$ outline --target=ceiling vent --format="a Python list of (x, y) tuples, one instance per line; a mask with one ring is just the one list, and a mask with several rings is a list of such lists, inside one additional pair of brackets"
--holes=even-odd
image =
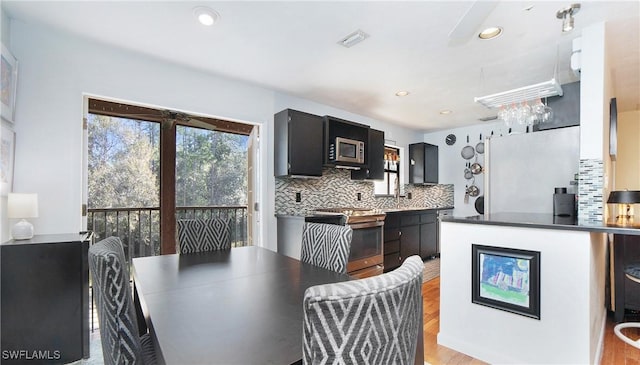
[(348, 35), (339, 41), (337, 43), (347, 48), (349, 48), (361, 42), (367, 38), (369, 37), (369, 35), (361, 30), (359, 29), (354, 32)]

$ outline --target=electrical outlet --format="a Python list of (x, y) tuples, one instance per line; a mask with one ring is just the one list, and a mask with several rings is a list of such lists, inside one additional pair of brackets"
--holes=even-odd
[(412, 194), (413, 193), (409, 192), (407, 194), (407, 199), (412, 199)]
[(357, 200), (360, 201), (362, 200), (362, 197), (360, 192), (358, 192), (357, 195)]
[(301, 202), (301, 194), (300, 192), (296, 192), (296, 198), (295, 196), (296, 202)]

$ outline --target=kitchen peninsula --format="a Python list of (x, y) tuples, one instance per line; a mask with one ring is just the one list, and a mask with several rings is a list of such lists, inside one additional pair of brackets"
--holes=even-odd
[[(545, 214), (498, 213), (489, 215), (459, 218), (451, 216), (442, 217), (440, 222), (441, 277), (440, 288), (440, 330), (437, 343), (490, 363), (600, 363), (606, 319), (605, 296), (605, 282), (607, 275), (607, 233), (640, 235), (640, 230), (607, 226), (600, 222), (577, 222)], [(513, 299), (519, 286), (526, 300)], [(509, 259), (516, 263), (508, 270), (504, 269)], [(522, 279), (516, 272), (526, 272), (526, 277)]]

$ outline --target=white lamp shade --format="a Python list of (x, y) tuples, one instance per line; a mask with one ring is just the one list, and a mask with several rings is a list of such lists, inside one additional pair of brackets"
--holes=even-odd
[(7, 218), (34, 218), (38, 217), (38, 195), (34, 193), (9, 193), (8, 195)]

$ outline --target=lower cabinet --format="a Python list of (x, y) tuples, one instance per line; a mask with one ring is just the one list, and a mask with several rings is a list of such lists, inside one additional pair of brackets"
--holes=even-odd
[(423, 260), (435, 257), (439, 254), (437, 231), (437, 215), (434, 209), (428, 210), (417, 210), (393, 212), (388, 212), (385, 219), (384, 246), (384, 271), (387, 272), (399, 267), (406, 258), (413, 255), (419, 255)]

